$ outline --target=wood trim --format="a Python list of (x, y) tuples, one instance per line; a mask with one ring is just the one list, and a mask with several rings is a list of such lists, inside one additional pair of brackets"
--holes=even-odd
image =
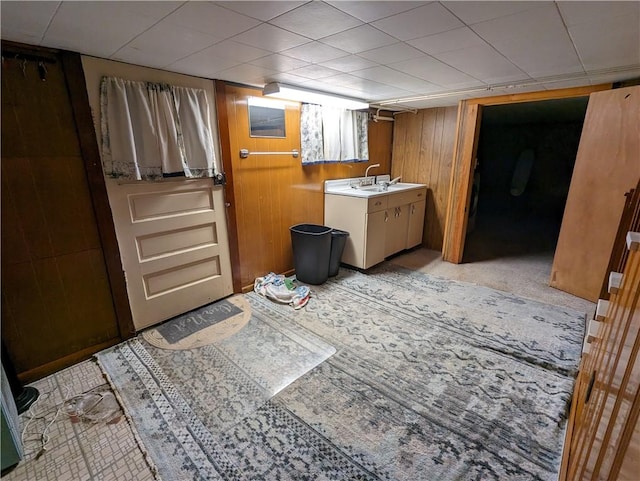
[(458, 114), (458, 127), (455, 144), (449, 193), (443, 245), (443, 260), (457, 264), (462, 262), (468, 217), (467, 213), (469, 207), (473, 174), (480, 130), (482, 106), (478, 104), (468, 104), (462, 100)]
[(475, 165), (474, 158), (476, 150), (469, 146), (476, 145), (480, 132), (480, 122), (477, 118), (475, 130), (470, 128), (470, 123), (477, 114), (472, 108), (477, 107), (558, 99), (587, 96), (594, 92), (612, 89), (612, 84), (602, 84), (600, 85), (569, 88), (525, 93), (504, 95), (463, 100), (459, 102), (458, 122), (452, 168), (448, 207), (444, 231), (443, 250), (443, 260), (454, 263), (462, 263), (467, 224), (466, 210), (468, 206), (470, 190)]
[(126, 286), (126, 282), (123, 269), (113, 221), (111, 209), (109, 204), (95, 132), (80, 55), (72, 52), (62, 51), (60, 57), (69, 95), (88, 183), (99, 233), (113, 300), (114, 309), (116, 314), (120, 336), (122, 340), (134, 337), (135, 331)]
[(503, 95), (488, 97), (470, 99), (465, 101), (469, 105), (477, 104), (486, 106), (538, 101), (588, 96), (592, 93), (605, 90), (610, 90), (612, 87), (612, 83), (590, 86), (576, 87), (560, 89)]
[(241, 266), (240, 262), (236, 205), (236, 201), (234, 191), (234, 175), (232, 165), (232, 157), (228, 114), (226, 102), (227, 102), (226, 86), (225, 82), (215, 80), (214, 85), (216, 104), (216, 113), (218, 124), (218, 130), (220, 138), (220, 146), (223, 170), (226, 177), (226, 184), (224, 189), (225, 197), (228, 238), (232, 273), (232, 283), (234, 293), (238, 293), (245, 292), (242, 285), (241, 274)]
[(27, 384), (40, 379), (53, 373), (61, 370), (77, 363), (88, 359), (96, 353), (105, 349), (113, 346), (121, 342), (121, 338), (115, 338), (110, 340), (81, 350), (51, 362), (23, 372), (18, 375), (20, 382), (26, 385)]

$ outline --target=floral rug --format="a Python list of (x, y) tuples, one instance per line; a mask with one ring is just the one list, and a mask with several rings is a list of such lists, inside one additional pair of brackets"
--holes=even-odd
[[(245, 295), (253, 313), (248, 325), (272, 327), (243, 338), (243, 329), (222, 342), (240, 337), (235, 349), (214, 344), (187, 351), (158, 350), (140, 338), (100, 353), (98, 357), (162, 479), (308, 480), (557, 480), (566, 419), (584, 332), (584, 314), (483, 287), (441, 279), (384, 264), (365, 274), (345, 269), (327, 283), (313, 287), (311, 299), (304, 309), (294, 310), (253, 293)], [(269, 387), (285, 368), (317, 349), (325, 360), (285, 386)], [(276, 338), (286, 349), (274, 348)], [(332, 345), (337, 353), (328, 357)]]

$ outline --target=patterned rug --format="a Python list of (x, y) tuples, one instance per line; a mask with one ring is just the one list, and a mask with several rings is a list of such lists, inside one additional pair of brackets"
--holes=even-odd
[[(188, 351), (159, 350), (138, 339), (101, 354), (98, 358), (112, 382), (163, 479), (300, 480), (556, 480), (569, 402), (580, 354), (585, 315), (479, 286), (439, 279), (385, 264), (365, 274), (342, 268), (336, 278), (313, 288), (311, 302), (299, 312), (251, 293), (246, 295), (254, 316), (288, 331), (302, 340), (335, 346), (338, 352), (271, 397), (247, 395), (260, 387), (241, 365), (232, 363), (214, 345)], [(265, 351), (262, 376), (283, 368), (267, 337), (253, 340)]]

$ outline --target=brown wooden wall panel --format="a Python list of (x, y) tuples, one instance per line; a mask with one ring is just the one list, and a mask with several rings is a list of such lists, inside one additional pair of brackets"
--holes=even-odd
[(369, 143), (370, 161), (365, 163), (323, 164), (303, 167), (300, 159), (287, 155), (250, 156), (242, 160), (239, 155), (240, 148), (252, 151), (283, 151), (300, 150), (299, 104), (294, 102), (287, 103), (286, 116), (286, 139), (250, 138), (247, 99), (251, 96), (262, 96), (259, 90), (227, 84), (218, 89), (218, 110), (225, 109), (218, 116), (228, 124), (228, 142), (225, 136), (223, 122), (221, 126), (223, 163), (228, 176), (227, 199), (231, 204), (228, 209), (230, 225), (231, 243), (235, 231), (237, 238), (238, 258), (234, 267), (234, 277), (240, 276), (240, 280), (234, 279), (234, 289), (251, 287), (256, 277), (262, 276), (271, 271), (279, 273), (292, 272), (293, 266), (289, 227), (299, 223), (323, 224), (324, 214), (323, 180), (362, 176), (369, 164), (380, 163), (380, 168), (371, 170), (372, 174), (391, 173), (391, 148), (393, 128), (390, 122), (369, 122)]
[(425, 183), (428, 187), (423, 246), (436, 250), (442, 250), (443, 236), (449, 192), (450, 179), (457, 118), (457, 107), (445, 107), (420, 110), (416, 113), (402, 113), (395, 116), (392, 163), (392, 177), (402, 176), (402, 182)]
[[(87, 177), (85, 161), (80, 148), (76, 120), (60, 55), (49, 51), (3, 43), (2, 86), (2, 154), (1, 165), (2, 185), (1, 198), (2, 224), (2, 337), (8, 356), (23, 381), (29, 381), (87, 357), (93, 352), (121, 339), (92, 198)], [(46, 61), (46, 81), (41, 80), (33, 55)], [(14, 55), (30, 51), (32, 57), (25, 62)]]
[(606, 270), (625, 200), (624, 194), (635, 187), (640, 175), (640, 86), (593, 93), (590, 97), (555, 255), (552, 269), (551, 286), (592, 301), (598, 298), (603, 277)]

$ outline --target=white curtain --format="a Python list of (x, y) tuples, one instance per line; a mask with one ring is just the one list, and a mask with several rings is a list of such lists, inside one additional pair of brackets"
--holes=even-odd
[(176, 87), (165, 84), (138, 82), (103, 76), (101, 87), (101, 117), (103, 168), (107, 176), (136, 180), (155, 180), (170, 176), (203, 177), (215, 175), (215, 155), (209, 117), (209, 107), (204, 90)]
[(354, 111), (332, 107), (307, 104), (303, 104), (301, 110), (301, 132), (302, 164), (330, 162), (359, 162), (368, 160), (368, 112)]

